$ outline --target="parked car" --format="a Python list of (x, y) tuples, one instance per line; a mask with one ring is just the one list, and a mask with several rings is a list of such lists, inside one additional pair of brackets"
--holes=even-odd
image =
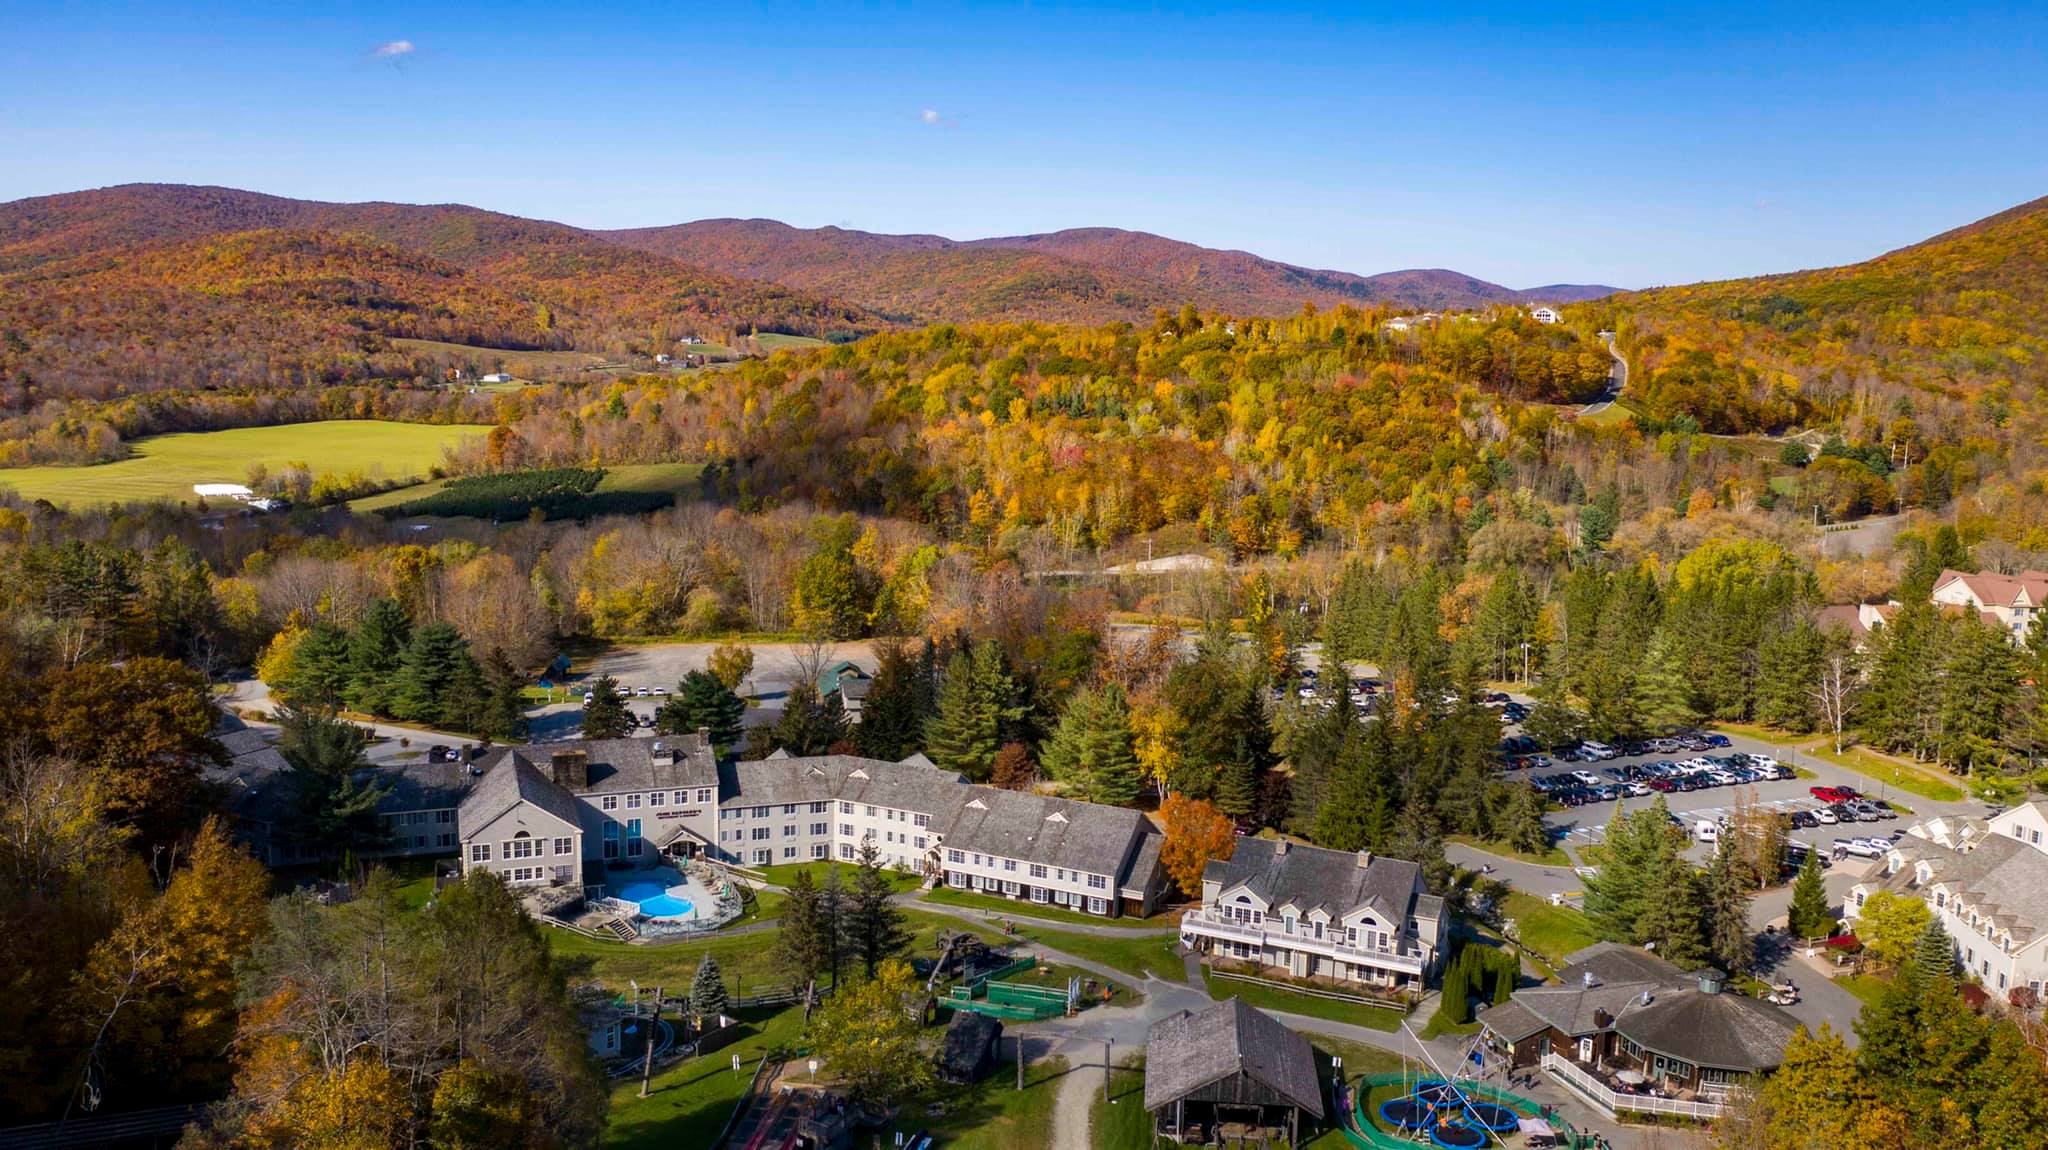
[(1813, 819), (1820, 825), (1836, 825), (1839, 820), (1833, 809), (1827, 807), (1822, 807), (1811, 812)]
[(1809, 788), (1810, 795), (1825, 803), (1834, 804), (1853, 800), (1861, 796), (1855, 789), (1841, 786), (1814, 786)]

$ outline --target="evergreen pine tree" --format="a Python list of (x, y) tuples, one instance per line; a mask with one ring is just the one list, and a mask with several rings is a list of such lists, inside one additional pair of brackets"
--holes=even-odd
[(838, 987), (846, 953), (849, 899), (838, 867), (829, 867), (818, 887), (816, 902), (816, 919), (822, 960), (819, 969), (829, 973), (833, 987)]
[(905, 644), (883, 643), (877, 646), (878, 666), (862, 708), (861, 721), (853, 728), (853, 738), (862, 755), (891, 762), (898, 761), (921, 749), (930, 705), (929, 684)]
[(1509, 798), (1500, 820), (1501, 837), (1513, 851), (1532, 856), (1542, 856), (1550, 850), (1550, 835), (1542, 820), (1543, 802), (1532, 786), (1524, 783), (1509, 785)]
[(746, 705), (720, 680), (708, 671), (690, 671), (678, 684), (675, 694), (656, 711), (656, 731), (665, 735), (687, 735), (702, 729), (709, 729), (711, 744), (721, 756), (739, 743)]
[(1287, 828), (1295, 834), (1316, 838), (1316, 822), (1336, 785), (1339, 766), (1350, 745), (1358, 736), (1357, 714), (1346, 692), (1338, 694), (1333, 707), (1310, 716), (1295, 730), (1290, 755), (1291, 774), (1290, 805)]
[(1266, 712), (1264, 688), (1247, 682), (1239, 689), (1232, 711), (1233, 736), (1230, 754), (1223, 764), (1217, 782), (1216, 806), (1225, 813), (1240, 821), (1249, 818), (1256, 808), (1265, 777), (1276, 761), (1272, 748), (1273, 736)]
[(1508, 1001), (1517, 988), (1519, 979), (1519, 961), (1513, 952), (1497, 952), (1498, 963), (1496, 968), (1492, 1002), (1497, 1005)]
[(1691, 701), (1692, 688), (1686, 674), (1683, 648), (1671, 631), (1659, 630), (1651, 640), (1636, 674), (1631, 702), (1635, 730), (1655, 734), (1667, 734), (1690, 726), (1698, 717)]
[(909, 937), (902, 912), (889, 901), (892, 890), (887, 876), (879, 864), (879, 851), (872, 839), (865, 839), (862, 844), (847, 907), (846, 919), (850, 935), (850, 951), (860, 959), (867, 976), (872, 978), (881, 961), (895, 956), (908, 945)]
[(349, 640), (349, 682), (346, 694), (348, 704), (356, 710), (375, 715), (393, 714), (393, 693), (403, 657), (411, 637), (411, 622), (403, 606), (395, 599), (379, 598), (371, 601)]
[(1135, 800), (1141, 783), (1128, 709), (1120, 686), (1109, 684), (1099, 688), (1081, 688), (1072, 695), (1041, 755), (1042, 764), (1049, 776), (1068, 785), (1090, 801), (1114, 805), (1127, 805)]
[(1955, 968), (1955, 945), (1938, 918), (1930, 916), (1928, 923), (1916, 940), (1911, 957), (1911, 977), (1922, 994), (1932, 993), (1937, 984), (1952, 982)]
[(1810, 850), (1794, 883), (1788, 915), (1788, 931), (1795, 939), (1814, 938), (1831, 933), (1834, 923), (1828, 904), (1818, 850)]
[(808, 984), (828, 968), (831, 960), (830, 930), (824, 922), (820, 906), (820, 891), (809, 866), (798, 869), (788, 887), (785, 902), (779, 914), (779, 925), (775, 945), (775, 964), (797, 984)]
[(1706, 876), (1705, 940), (1710, 956), (1726, 972), (1732, 975), (1747, 972), (1754, 964), (1754, 939), (1749, 924), (1749, 896), (1743, 868), (1737, 864), (1733, 844), (1724, 843), (1716, 853)]
[(1014, 701), (1016, 689), (1004, 665), (1001, 650), (993, 641), (983, 641), (970, 652), (957, 652), (949, 664), (938, 694), (936, 710), (925, 726), (926, 751), (936, 764), (977, 781), (986, 780), (1002, 742), (1003, 724), (1016, 722), (1024, 712)]
[(437, 623), (416, 630), (407, 645), (393, 687), (391, 702), (394, 716), (401, 719), (429, 723), (441, 723), (447, 695), (466, 672), (474, 672), (475, 666), (466, 642), (452, 624)]
[(1765, 637), (1760, 653), (1756, 716), (1759, 722), (1786, 730), (1804, 733), (1814, 730), (1819, 722), (1814, 699), (1814, 684), (1818, 681), (1825, 647), (1821, 634), (1810, 621), (1802, 620), (1790, 629), (1775, 632)]
[(1699, 875), (1668, 837), (1653, 856), (1646, 877), (1646, 893), (1635, 924), (1635, 941), (1682, 968), (1691, 968), (1709, 955), (1702, 933), (1703, 910)]
[(793, 756), (813, 756), (827, 753), (832, 747), (846, 738), (845, 718), (837, 693), (821, 701), (814, 683), (807, 680), (793, 684), (787, 697), (782, 715), (772, 730), (773, 743)]
[(729, 1000), (721, 969), (714, 955), (707, 952), (695, 972), (689, 992), (689, 1009), (701, 1025), (707, 1020), (715, 1020), (726, 1011)]
[(634, 720), (617, 687), (616, 681), (611, 675), (601, 675), (591, 687), (592, 700), (583, 707), (582, 734), (587, 739), (611, 739), (627, 737), (633, 729)]
[(2007, 757), (2004, 739), (2013, 722), (2021, 695), (2022, 663), (2003, 631), (1968, 617), (1949, 629), (1950, 642), (1942, 666), (1939, 711), (1939, 757), (1965, 774), (1999, 767)]
[(501, 649), (493, 648), (484, 664), (483, 675), (485, 697), (483, 711), (475, 732), (486, 739), (501, 742), (522, 739), (526, 733), (525, 701), (522, 692), (524, 680)]

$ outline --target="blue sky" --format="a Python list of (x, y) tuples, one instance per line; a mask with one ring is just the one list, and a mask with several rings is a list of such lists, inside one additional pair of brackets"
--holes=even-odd
[(1516, 286), (1571, 280), (1637, 286), (1849, 262), (2048, 193), (2048, 6), (1674, 5), (1641, 17), (1628, 5), (1350, 3), (1319, 11), (1271, 7), (625, 4), (131, 6), (0, 3), (0, 200), (137, 180), (222, 184), (310, 198), (459, 202), (593, 227), (636, 226), (724, 215), (969, 237), (1107, 224), (1358, 273), (1442, 265)]

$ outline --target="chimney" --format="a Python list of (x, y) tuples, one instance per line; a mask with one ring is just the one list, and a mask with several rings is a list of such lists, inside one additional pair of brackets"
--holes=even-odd
[(711, 737), (711, 732), (709, 726), (701, 726), (696, 729), (696, 735), (704, 747), (708, 749), (712, 746)]
[(1357, 853), (1357, 867), (1361, 869), (1369, 868), (1373, 860), (1373, 853), (1369, 850), (1360, 849)]
[(589, 780), (588, 755), (584, 750), (557, 751), (550, 758), (550, 777), (555, 784), (573, 792), (578, 792), (587, 789)]
[(1290, 846), (1289, 840), (1282, 838), (1277, 840), (1275, 851), (1276, 856), (1283, 856), (1288, 853)]
[(1613, 1016), (1604, 1009), (1596, 1009), (1593, 1016), (1596, 1030), (1605, 1030), (1613, 1024)]
[(664, 741), (657, 740), (653, 743), (650, 753), (651, 761), (656, 765), (673, 766), (677, 760), (677, 752), (673, 746)]

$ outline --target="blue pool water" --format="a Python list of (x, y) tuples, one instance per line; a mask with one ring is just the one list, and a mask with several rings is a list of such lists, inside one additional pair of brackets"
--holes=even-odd
[(639, 881), (628, 884), (615, 895), (622, 900), (637, 904), (641, 913), (651, 917), (680, 917), (690, 914), (694, 904), (689, 900), (669, 894), (666, 887), (658, 882)]

